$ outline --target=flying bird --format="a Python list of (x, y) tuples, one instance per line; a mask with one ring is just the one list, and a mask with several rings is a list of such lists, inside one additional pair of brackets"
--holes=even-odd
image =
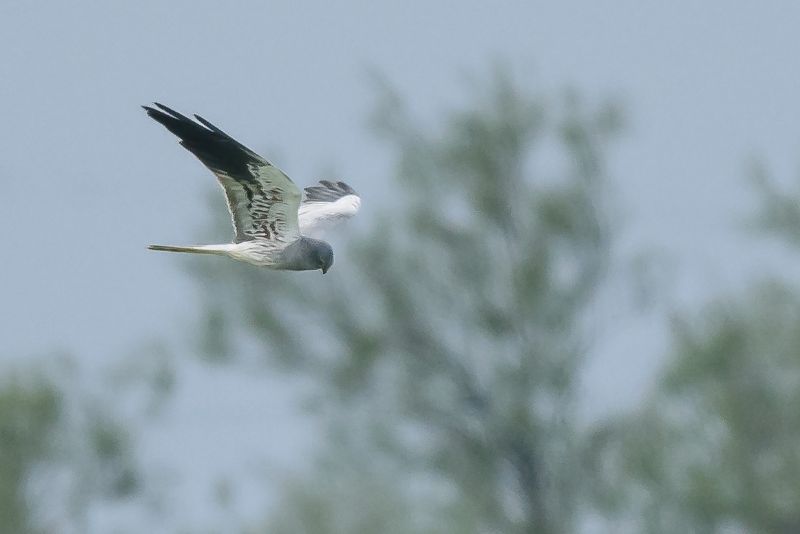
[(235, 233), (233, 243), (192, 246), (149, 245), (150, 250), (221, 255), (252, 264), (278, 270), (321, 270), (324, 275), (333, 263), (333, 249), (328, 243), (319, 239), (324, 230), (355, 215), (360, 207), (360, 196), (345, 182), (320, 181), (318, 185), (305, 188), (303, 194), (292, 180), (278, 168), (198, 115), (193, 120), (159, 103), (154, 103), (155, 107), (143, 106), (148, 115), (178, 137), (181, 145), (192, 153), (215, 174), (225, 194)]

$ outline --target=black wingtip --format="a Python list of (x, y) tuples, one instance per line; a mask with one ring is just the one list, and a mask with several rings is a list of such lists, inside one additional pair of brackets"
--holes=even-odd
[(332, 202), (348, 195), (353, 195), (358, 196), (358, 194), (354, 189), (344, 182), (340, 181), (320, 180), (318, 185), (304, 188), (307, 201)]
[(344, 191), (348, 194), (356, 195), (357, 196), (358, 194), (353, 188), (346, 183), (342, 181), (338, 181), (337, 184), (340, 189)]
[(236, 176), (236, 180), (252, 181), (253, 177), (248, 165), (255, 163), (261, 165), (269, 165), (268, 162), (209, 122), (198, 116), (196, 121), (158, 102), (154, 102), (152, 106), (142, 106), (149, 116), (179, 138), (179, 143), (193, 154), (210, 169), (215, 172), (222, 171), (227, 175)]
[[(165, 112), (160, 109), (157, 109), (151, 105), (142, 105), (141, 107), (145, 110), (148, 115), (156, 120), (160, 116), (164, 117), (164, 116), (168, 117), (173, 118), (171, 114)], [(161, 107), (158, 103), (152, 103), (156, 106)]]
[(163, 111), (171, 114), (175, 114), (175, 111), (168, 107), (158, 102), (154, 102), (153, 104), (157, 107)]
[(213, 131), (220, 134), (224, 135), (229, 138), (221, 129), (216, 126), (199, 115), (194, 114), (194, 118), (200, 123), (204, 126)]
[(170, 108), (169, 107), (158, 102), (153, 103), (161, 110), (173, 118), (181, 120), (187, 122), (193, 123), (194, 121), (182, 114)]

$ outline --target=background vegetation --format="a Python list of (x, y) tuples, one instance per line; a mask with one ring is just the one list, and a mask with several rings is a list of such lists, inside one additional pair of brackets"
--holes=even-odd
[[(417, 533), (728, 532), (800, 533), (800, 359), (800, 294), (791, 280), (766, 277), (697, 309), (672, 310), (668, 353), (640, 355), (666, 361), (645, 401), (624, 413), (587, 420), (580, 413), (594, 401), (581, 393), (580, 380), (612, 316), (622, 309), (637, 312), (626, 288), (626, 263), (614, 246), (621, 230), (606, 158), (624, 127), (619, 107), (607, 102), (587, 102), (576, 93), (542, 94), (501, 70), (476, 85), (471, 103), (424, 123), (415, 119), (388, 85), (381, 85), (370, 127), (394, 155), (393, 179), (376, 215), (337, 248), (337, 267), (326, 277), (268, 272), (229, 262), (189, 261), (204, 307), (186, 326), (185, 339), (196, 339), (207, 366), (251, 368), (300, 381), (317, 435), (306, 470), (272, 482), (275, 499), (260, 519), (231, 517), (209, 531), (308, 534)], [(139, 465), (137, 447), (141, 423), (170, 401), (172, 375), (183, 365), (152, 347), (133, 352), (121, 368), (103, 371), (100, 391), (91, 391), (66, 357), (63, 368), (47, 373), (36, 366), (6, 371), (0, 387), (0, 532), (84, 532), (123, 507), (156, 527), (168, 497), (159, 493), (159, 479)], [(760, 196), (757, 222), (764, 235), (796, 247), (800, 217), (797, 194), (780, 190), (763, 177), (754, 190)], [(122, 519), (109, 522), (120, 532), (132, 532)]]

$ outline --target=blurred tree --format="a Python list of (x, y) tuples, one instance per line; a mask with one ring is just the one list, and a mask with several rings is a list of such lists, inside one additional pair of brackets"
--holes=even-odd
[(26, 385), (18, 382), (7, 383), (0, 391), (0, 523), (2, 532), (22, 534), (35, 531), (33, 527), (30, 508), (25, 491), (25, 481), (29, 470), (44, 458), (47, 448), (48, 438), (56, 425), (59, 416), (57, 393), (48, 385), (38, 380)]
[[(388, 534), (405, 534), (409, 532), (456, 532), (452, 528), (445, 531), (433, 529), (421, 508), (413, 503), (396, 483), (405, 479), (402, 473), (394, 472), (387, 466), (364, 460), (370, 456), (374, 447), (361, 442), (362, 447), (332, 448), (326, 450), (326, 461), (319, 463), (313, 473), (313, 479), (290, 480), (281, 493), (276, 511), (269, 519), (264, 527), (254, 531), (275, 534), (310, 534), (324, 532), (334, 534), (371, 534), (377, 532)], [(457, 532), (472, 532), (469, 528)]]
[(754, 227), (769, 236), (777, 238), (785, 242), (795, 249), (800, 248), (800, 179), (793, 189), (785, 189), (771, 179), (768, 171), (762, 163), (755, 163), (751, 171), (752, 182), (761, 200), (760, 209), (753, 219)]
[[(800, 532), (800, 338), (800, 293), (794, 284), (767, 279), (737, 296), (722, 299), (700, 314), (693, 313), (675, 321), (672, 354), (648, 402), (639, 412), (611, 423), (595, 435), (594, 459), (606, 476), (596, 492), (611, 517), (630, 528), (616, 528), (620, 532), (671, 533), (675, 532), (788, 534)], [(764, 201), (758, 220), (760, 227), (796, 246), (800, 216), (797, 196), (780, 192), (761, 175), (758, 182)]]
[(800, 329), (800, 304), (796, 289), (770, 282), (738, 299), (729, 299), (711, 307), (699, 320), (682, 322), (675, 327), (674, 355), (647, 405), (638, 413), (612, 425), (598, 435), (596, 452), (610, 483), (599, 492), (609, 510), (621, 510), (634, 525), (631, 532), (669, 533), (676, 532), (716, 533), (729, 532), (784, 534), (800, 532), (800, 410)]
[[(574, 94), (554, 101), (521, 93), (507, 74), (500, 71), (489, 85), (478, 85), (478, 105), (449, 115), (440, 133), (415, 123), (395, 93), (384, 87), (373, 125), (398, 155), (394, 186), (378, 198), (366, 199), (367, 212), (380, 213), (348, 248), (337, 246), (337, 265), (324, 278), (317, 273), (276, 273), (227, 262), (194, 263), (209, 309), (205, 324), (208, 352), (216, 357), (242, 353), (229, 345), (243, 330), (256, 341), (267, 365), (311, 379), (319, 409), (330, 421), (328, 464), (336, 469), (316, 471), (306, 482), (292, 485), (268, 532), (532, 532), (550, 534), (576, 531), (586, 473), (581, 465), (582, 434), (576, 421), (577, 379), (589, 343), (587, 311), (603, 281), (610, 255), (611, 232), (604, 194), (604, 153), (621, 120), (611, 104), (588, 111)], [(392, 514), (369, 512), (370, 505), (386, 510), (385, 493), (397, 507)], [(440, 521), (422, 522), (424, 514), (433, 514)]]
[[(100, 404), (76, 387), (68, 367), (51, 362), (48, 370), (35, 368), (13, 371), (7, 369), (0, 387), (0, 532), (18, 534), (41, 532), (88, 532), (90, 504), (129, 496), (138, 490), (138, 476), (132, 457), (127, 433), (114, 417), (106, 404)], [(55, 368), (58, 377), (52, 375)]]

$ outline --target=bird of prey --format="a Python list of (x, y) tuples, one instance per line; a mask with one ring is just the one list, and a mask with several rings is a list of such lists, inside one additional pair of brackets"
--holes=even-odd
[(156, 102), (155, 107), (143, 106), (148, 115), (178, 137), (181, 145), (192, 153), (215, 174), (225, 194), (235, 233), (233, 243), (192, 246), (150, 245), (151, 250), (221, 255), (252, 264), (279, 270), (321, 270), (324, 275), (333, 263), (333, 249), (327, 242), (318, 239), (322, 230), (356, 214), (360, 206), (360, 197), (351, 187), (343, 182), (320, 181), (318, 185), (305, 188), (304, 195), (289, 177), (268, 161), (240, 143), (200, 116), (194, 115), (196, 121)]

